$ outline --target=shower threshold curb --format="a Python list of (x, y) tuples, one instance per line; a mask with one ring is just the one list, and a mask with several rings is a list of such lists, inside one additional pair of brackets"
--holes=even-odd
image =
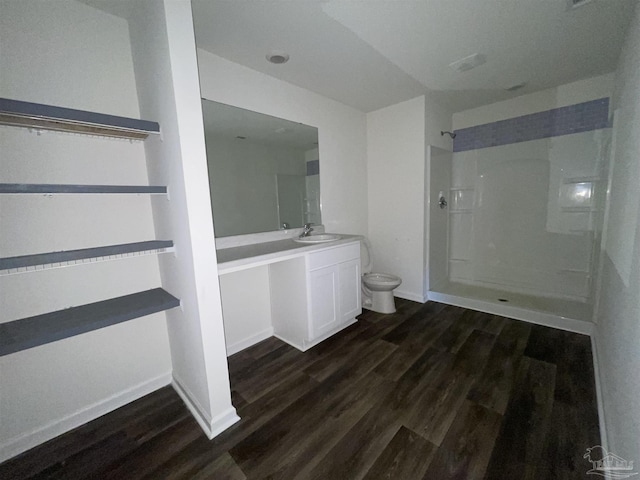
[(555, 328), (572, 332), (591, 336), (595, 327), (591, 322), (562, 316), (547, 312), (543, 312), (507, 304), (471, 298), (464, 297), (456, 295), (434, 291), (429, 291), (428, 296), (429, 300), (447, 304), (476, 310), (487, 313), (511, 318), (531, 323)]

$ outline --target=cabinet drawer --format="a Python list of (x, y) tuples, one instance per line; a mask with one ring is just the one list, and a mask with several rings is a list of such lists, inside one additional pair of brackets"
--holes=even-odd
[(356, 243), (329, 249), (318, 252), (310, 253), (307, 256), (307, 261), (308, 269), (312, 270), (352, 260), (360, 260), (360, 242)]

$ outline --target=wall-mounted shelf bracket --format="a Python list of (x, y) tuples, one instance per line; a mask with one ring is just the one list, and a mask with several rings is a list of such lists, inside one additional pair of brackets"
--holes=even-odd
[(132, 139), (145, 139), (150, 134), (158, 134), (160, 130), (159, 124), (155, 122), (67, 108), (22, 101), (0, 98), (0, 124), (28, 128), (49, 130)]

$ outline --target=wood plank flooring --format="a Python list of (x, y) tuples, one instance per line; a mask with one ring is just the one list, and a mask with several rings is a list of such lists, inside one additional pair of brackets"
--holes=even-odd
[(1, 479), (333, 479), (584, 479), (589, 466), (582, 457), (586, 448), (600, 443), (590, 342), (588, 337), (437, 303), (420, 304), (397, 299), (398, 312), (389, 316), (366, 311), (355, 324), (303, 354), (273, 337), (229, 358), (233, 402), (242, 420), (209, 442), (171, 387), (166, 387), (0, 465)]

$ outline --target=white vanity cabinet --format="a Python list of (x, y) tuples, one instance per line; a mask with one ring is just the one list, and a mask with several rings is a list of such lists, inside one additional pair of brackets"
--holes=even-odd
[(309, 327), (307, 341), (311, 342), (335, 331), (341, 327), (351, 323), (356, 316), (361, 313), (360, 264), (359, 244), (354, 244), (328, 250), (307, 254), (307, 278), (309, 306)]
[(225, 333), (228, 355), (233, 354), (273, 335), (303, 351), (308, 349), (356, 321), (355, 317), (361, 313), (360, 242), (359, 237), (345, 235), (336, 243), (305, 246), (286, 242), (243, 247), (234, 250), (218, 252), (225, 261), (219, 265)]
[(273, 335), (303, 351), (308, 349), (356, 321), (355, 317), (361, 313), (360, 245), (359, 241), (320, 249), (307, 253), (299, 258), (271, 264), (269, 268), (270, 282), (271, 314), (273, 329)]

